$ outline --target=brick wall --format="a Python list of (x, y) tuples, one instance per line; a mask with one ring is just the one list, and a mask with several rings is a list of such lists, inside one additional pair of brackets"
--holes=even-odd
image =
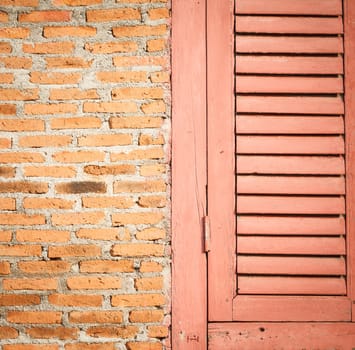
[(3, 350), (112, 350), (156, 350), (168, 348), (170, 272), (169, 239), (169, 139), (170, 135), (169, 0), (0, 0), (0, 242), (0, 342)]

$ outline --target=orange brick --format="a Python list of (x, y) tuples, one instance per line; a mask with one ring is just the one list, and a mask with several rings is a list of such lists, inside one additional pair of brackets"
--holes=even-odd
[(48, 184), (44, 183), (36, 182), (21, 181), (18, 181), (14, 182), (1, 182), (0, 185), (0, 193), (18, 193), (16, 192), (25, 193), (40, 194), (49, 192), (48, 191)]
[(12, 52), (12, 46), (8, 43), (0, 43), (0, 53), (6, 54), (6, 53), (8, 54)]
[(135, 323), (145, 323), (162, 322), (164, 317), (164, 311), (162, 310), (135, 310), (130, 312), (129, 317), (129, 321)]
[(167, 326), (149, 326), (147, 327), (148, 331), (148, 336), (152, 338), (164, 338), (168, 337), (169, 333), (169, 330)]
[(146, 72), (134, 71), (118, 71), (114, 72), (110, 71), (106, 71), (104, 72), (98, 72), (96, 75), (98, 80), (102, 82), (109, 83), (131, 82), (146, 82), (147, 80), (147, 74)]
[(137, 112), (138, 109), (135, 103), (131, 102), (96, 102), (98, 103), (92, 102), (85, 102), (83, 106), (83, 111), (87, 113), (130, 113)]
[(25, 209), (72, 209), (74, 204), (74, 202), (69, 200), (67, 200), (60, 198), (25, 198), (23, 202), (23, 205)]
[(88, 208), (115, 208), (124, 209), (132, 207), (134, 204), (133, 200), (131, 198), (123, 197), (84, 197), (86, 198), (82, 198), (82, 203), (83, 207)]
[(11, 279), (3, 279), (3, 289), (6, 290), (53, 290), (57, 289), (58, 285), (57, 279), (51, 278), (15, 278)]
[(84, 261), (80, 262), (80, 272), (99, 273), (105, 273), (126, 272), (133, 272), (134, 268), (133, 261), (129, 260), (119, 260), (115, 261), (111, 260), (94, 260), (90, 261)]
[(158, 180), (154, 181), (116, 181), (114, 184), (114, 192), (117, 193), (124, 193), (124, 192), (128, 193), (151, 192), (165, 192), (166, 188), (166, 186), (165, 181), (161, 180)]
[(43, 155), (39, 153), (21, 152), (16, 152), (12, 153), (4, 153), (0, 154), (0, 163), (40, 163), (44, 162), (45, 159)]
[[(16, 200), (13, 198), (0, 198), (0, 210), (16, 210)], [(4, 188), (1, 183), (0, 184), (0, 189), (3, 188)], [(7, 191), (2, 191), (5, 192)]]
[(133, 20), (141, 20), (141, 15), (139, 10), (131, 8), (112, 8), (114, 9), (94, 10), (87, 10), (87, 22), (110, 22), (114, 21)]
[(111, 158), (112, 163), (113, 162), (124, 160), (138, 160), (147, 159), (145, 160), (154, 159), (162, 159), (166, 156), (162, 147), (155, 147), (157, 148), (141, 149), (137, 149), (126, 153), (124, 152), (116, 153), (112, 153), (110, 158)]
[(148, 164), (146, 165), (142, 165), (140, 168), (140, 175), (143, 176), (158, 176), (166, 173), (166, 166), (163, 164)]
[[(155, 3), (165, 3), (169, 0), (125, 0), (125, 3), (133, 3), (138, 4)], [(121, 2), (121, 0), (116, 0), (117, 3)]]
[(165, 91), (161, 88), (157, 88), (139, 87), (126, 87), (122, 88), (117, 88), (112, 90), (112, 98), (115, 99), (159, 99), (163, 98), (164, 92)]
[(15, 294), (11, 293), (13, 294), (4, 294), (0, 295), (0, 306), (16, 306), (35, 305), (39, 305), (41, 301), (40, 296), (31, 294), (25, 294), (27, 295), (21, 294)]
[(13, 6), (30, 7), (35, 7), (39, 5), (39, 0), (0, 0), (0, 5), (3, 6)]
[(116, 289), (120, 289), (122, 285), (120, 278), (114, 277), (92, 277), (81, 276), (77, 277), (71, 277), (67, 278), (67, 287), (71, 290), (101, 290)]
[(24, 111), (26, 114), (35, 115), (42, 115), (51, 114), (49, 115), (55, 114), (55, 115), (59, 114), (76, 113), (78, 109), (77, 105), (73, 104), (63, 103), (59, 103), (61, 104), (26, 104), (24, 107)]
[(158, 71), (160, 72), (156, 72), (152, 73), (150, 79), (152, 83), (166, 83), (170, 81), (170, 75), (168, 72), (164, 71)]
[(159, 25), (155, 26), (147, 25), (139, 25), (135, 26), (130, 26), (114, 27), (112, 30), (114, 36), (117, 37), (138, 37), (157, 36), (167, 34), (167, 26), (165, 25)]
[(113, 343), (74, 343), (70, 344), (66, 344), (64, 348), (66, 349), (64, 350), (115, 350), (115, 344)]
[(91, 337), (98, 338), (102, 337), (105, 338), (120, 338), (124, 339), (128, 338), (132, 338), (136, 336), (138, 332), (138, 327), (134, 326), (112, 327), (108, 327), (104, 326), (106, 327), (90, 327), (86, 332), (87, 335)]
[(77, 339), (78, 337), (78, 329), (74, 328), (68, 328), (60, 326), (51, 328), (43, 327), (34, 327), (26, 329), (26, 333), (32, 338), (43, 339), (51, 339), (70, 340)]
[(11, 323), (22, 323), (26, 324), (30, 323), (35, 324), (56, 324), (61, 323), (62, 317), (62, 312), (42, 311), (9, 311), (7, 314), (7, 321)]
[(121, 53), (133, 52), (138, 50), (138, 46), (136, 42), (132, 41), (127, 41), (125, 42), (115, 42), (93, 43), (89, 43), (85, 44), (85, 49), (94, 54)]
[[(0, 104), (0, 115), (16, 115), (16, 105), (10, 104)], [(13, 74), (10, 75), (13, 76)], [(6, 74), (8, 73), (3, 73)]]
[(127, 350), (162, 350), (163, 348), (161, 343), (155, 342), (129, 342), (126, 344)]
[(19, 145), (22, 147), (30, 147), (34, 148), (45, 147), (61, 147), (69, 145), (72, 141), (72, 137), (70, 136), (63, 136), (53, 135), (49, 136), (41, 135), (38, 135), (34, 136), (28, 136), (20, 137), (19, 141)]
[(161, 272), (163, 269), (162, 265), (160, 263), (152, 261), (143, 261), (141, 264), (140, 268), (140, 272), (144, 273), (147, 272)]
[[(30, 29), (28, 28), (14, 27), (11, 27), (7, 28), (0, 28), (0, 38), (15, 39), (23, 39), (27, 38), (30, 34)], [(0, 4), (1, 6), (1, 2)]]
[(73, 52), (75, 46), (74, 43), (68, 42), (50, 42), (48, 43), (35, 43), (23, 44), (23, 52), (27, 53), (36, 54), (69, 54)]
[(10, 274), (11, 270), (9, 262), (5, 262), (4, 261), (0, 262), (0, 275), (6, 275)]
[(84, 167), (84, 172), (91, 175), (117, 175), (130, 174), (134, 174), (135, 172), (135, 166), (133, 165), (125, 164), (121, 164), (119, 165), (111, 165), (103, 166), (93, 165), (89, 165)]
[(53, 100), (73, 100), (92, 99), (96, 99), (100, 97), (97, 93), (96, 89), (85, 90), (81, 90), (77, 88), (68, 88), (66, 89), (54, 89), (50, 91), (50, 99)]
[(132, 244), (119, 244), (113, 245), (111, 252), (113, 256), (139, 257), (148, 256), (163, 256), (164, 254), (164, 245), (156, 244), (139, 244), (136, 243)]
[(75, 84), (79, 83), (80, 80), (82, 75), (79, 73), (70, 73), (48, 72), (31, 72), (30, 75), (30, 82), (38, 84), (53, 84), (57, 85), (62, 84)]
[(41, 246), (37, 245), (0, 245), (0, 256), (24, 256), (22, 257), (31, 256), (40, 256), (42, 252), (42, 250)]
[(166, 111), (166, 106), (164, 102), (164, 101), (159, 100), (153, 102), (142, 104), (141, 109), (145, 114), (150, 114), (165, 113)]
[(81, 181), (79, 182), (60, 183), (55, 186), (57, 194), (58, 193), (64, 193), (64, 194), (68, 193), (72, 194), (89, 193), (105, 193), (106, 191), (106, 184), (102, 182), (86, 181)]
[(18, 337), (18, 331), (15, 329), (11, 327), (5, 326), (0, 326), (0, 339), (13, 339)]
[(11, 148), (12, 144), (11, 139), (5, 138), (0, 138), (0, 149), (4, 149)]
[(135, 287), (138, 291), (155, 290), (159, 290), (163, 288), (163, 278), (161, 277), (148, 277), (144, 278), (141, 278), (135, 279)]
[(112, 222), (114, 226), (130, 225), (138, 225), (142, 224), (151, 225), (159, 223), (163, 218), (164, 217), (162, 213), (150, 212), (138, 212), (134, 213), (116, 213), (112, 214)]
[(70, 270), (71, 265), (69, 263), (61, 261), (23, 261), (18, 263), (18, 266), (21, 271), (26, 273), (33, 274), (59, 274), (67, 272), (71, 271)]
[(100, 256), (101, 254), (101, 248), (95, 245), (83, 245), (75, 244), (77, 245), (55, 246), (50, 246), (48, 250), (48, 256), (51, 258), (56, 258), (77, 257), (93, 257)]
[(4, 345), (3, 350), (59, 350), (59, 349), (58, 345), (53, 345), (35, 344), (15, 344), (11, 345)]
[(12, 231), (8, 230), (0, 230), (0, 241), (3, 242), (10, 242), (12, 239)]
[(0, 166), (0, 177), (9, 178), (13, 178), (15, 175), (15, 169), (11, 167), (8, 167)]
[(54, 153), (53, 158), (56, 162), (69, 163), (83, 163), (97, 161), (104, 161), (105, 154), (103, 152), (99, 151), (82, 151), (72, 152), (64, 151), (62, 152)]
[(22, 101), (35, 100), (39, 98), (39, 90), (37, 89), (10, 89), (4, 88), (0, 89), (0, 100), (11, 100)]
[(0, 224), (3, 225), (41, 225), (45, 224), (45, 216), (43, 215), (29, 215), (18, 213), (4, 213), (0, 214)]
[(123, 321), (122, 312), (120, 311), (84, 311), (82, 312), (78, 311), (74, 311), (69, 313), (69, 322), (76, 323), (120, 323)]
[[(21, 57), (16, 57), (11, 56), (7, 57), (0, 57), (0, 64), (4, 65), (5, 68), (14, 69), (30, 69), (32, 66), (32, 60), (31, 58)], [(1, 32), (1, 28), (0, 30)]]
[(150, 20), (157, 20), (169, 18), (170, 14), (168, 9), (164, 7), (160, 7), (162, 8), (157, 8), (149, 9), (148, 11), (148, 15)]
[(141, 196), (138, 201), (138, 205), (145, 208), (162, 208), (166, 206), (166, 198), (163, 196)]
[(73, 212), (74, 213), (58, 214), (53, 214), (52, 217), (52, 224), (56, 226), (78, 225), (89, 224), (98, 224), (103, 221), (103, 220), (105, 216), (103, 212), (89, 212), (85, 213)]
[(43, 32), (43, 36), (46, 38), (67, 37), (67, 36), (72, 37), (86, 37), (95, 36), (96, 34), (97, 29), (93, 27), (75, 26), (57, 26), (53, 27), (44, 27)]
[(136, 238), (139, 240), (155, 240), (162, 239), (166, 238), (166, 233), (164, 229), (163, 229), (152, 227), (136, 232)]
[(141, 134), (139, 137), (139, 145), (162, 145), (165, 143), (164, 136), (160, 134), (156, 136), (151, 135), (147, 134)]
[(69, 241), (70, 237), (70, 232), (68, 231), (46, 230), (31, 230), (21, 229), (16, 232), (16, 237), (17, 241), (22, 242), (56, 242), (56, 243)]
[(50, 11), (33, 11), (29, 13), (19, 14), (18, 19), (19, 22), (30, 22), (34, 23), (45, 22), (65, 22), (70, 21), (71, 17), (71, 12), (69, 11), (58, 11), (52, 10)]
[(112, 295), (111, 302), (112, 306), (117, 307), (138, 307), (157, 306), (161, 306), (165, 304), (165, 297), (161, 294), (123, 294), (121, 295)]
[(30, 119), (22, 120), (6, 119), (2, 119), (4, 120), (0, 120), (0, 130), (3, 131), (11, 132), (32, 131), (44, 131), (44, 122), (41, 120)]
[(148, 40), (147, 43), (146, 48), (147, 52), (154, 52), (161, 51), (166, 49), (167, 43), (165, 39), (150, 39), (152, 40)]
[(99, 307), (102, 305), (103, 299), (101, 295), (84, 295), (81, 293), (80, 295), (68, 294), (52, 294), (48, 296), (48, 301), (52, 304), (57, 306), (78, 307)]
[(66, 5), (67, 6), (84, 6), (91, 5), (102, 4), (102, 1), (104, 0), (53, 0), (53, 5), (58, 6)]
[(27, 177), (44, 177), (65, 178), (71, 178), (75, 176), (76, 174), (76, 170), (74, 167), (62, 166), (28, 166), (24, 168), (24, 175)]
[(88, 68), (92, 65), (93, 61), (87, 61), (80, 57), (48, 57), (47, 59), (46, 57), (47, 68)]
[(163, 56), (159, 55), (160, 56), (126, 56), (128, 57), (122, 56), (114, 57), (113, 60), (114, 65), (118, 67), (140, 67), (145, 66), (150, 68), (157, 67), (161, 68), (162, 67), (168, 67), (170, 60), (171, 59), (167, 56)]
[(101, 119), (97, 117), (80, 117), (76, 118), (57, 118), (52, 120), (51, 123), (51, 127), (53, 130), (62, 129), (83, 129), (100, 128), (101, 126)]
[(97, 134), (95, 135), (89, 135), (83, 136), (78, 138), (78, 146), (111, 146), (126, 145), (130, 145), (132, 142), (132, 135), (128, 134)]
[(130, 233), (128, 229), (120, 228), (113, 228), (109, 227), (111, 228), (89, 229), (81, 228), (75, 235), (79, 238), (97, 240), (107, 240), (112, 241), (116, 240), (120, 241), (125, 240), (130, 240)]
[(131, 128), (135, 129), (140, 128), (159, 128), (161, 127), (163, 123), (163, 119), (159, 117), (112, 117), (109, 121), (111, 130), (112, 129), (118, 129)]
[(7, 22), (9, 21), (9, 17), (7, 13), (2, 11), (0, 13), (0, 22), (5, 23), (3, 22)]

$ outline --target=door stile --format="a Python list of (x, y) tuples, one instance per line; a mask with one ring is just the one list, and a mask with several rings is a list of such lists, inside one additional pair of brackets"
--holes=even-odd
[(233, 301), (236, 291), (236, 262), (235, 253), (236, 249), (235, 208), (235, 127), (234, 74), (234, 0), (223, 1), (207, 0), (207, 136), (208, 184), (207, 188), (208, 214), (210, 221), (210, 228), (211, 242), (208, 254), (208, 321), (224, 321), (232, 319), (232, 309)]

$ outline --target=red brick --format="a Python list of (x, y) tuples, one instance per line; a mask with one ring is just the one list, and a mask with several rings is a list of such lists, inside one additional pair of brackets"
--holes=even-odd
[(117, 88), (112, 90), (112, 98), (115, 99), (140, 99), (138, 100), (145, 99), (159, 99), (163, 98), (163, 96), (164, 92), (162, 88), (134, 87), (126, 87), (122, 88)]
[(99, 176), (102, 175), (115, 175), (134, 174), (135, 172), (135, 167), (134, 165), (124, 164), (120, 164), (118, 165), (107, 165), (103, 166), (95, 165), (89, 165), (84, 167), (84, 172), (91, 175), (95, 175)]
[(105, 326), (106, 327), (90, 327), (86, 332), (87, 335), (91, 337), (98, 338), (102, 337), (105, 338), (122, 338), (120, 339), (132, 338), (136, 336), (138, 332), (138, 327), (134, 326), (113, 327), (109, 327)]
[(82, 6), (93, 5), (102, 4), (103, 0), (53, 0), (52, 3), (56, 6), (64, 6), (62, 5), (71, 6)]
[(167, 41), (164, 39), (152, 39), (147, 41), (146, 50), (148, 52), (155, 52), (165, 50), (167, 45)]
[(0, 339), (13, 339), (18, 337), (18, 331), (14, 328), (6, 326), (0, 326)]
[(57, 279), (51, 278), (15, 278), (11, 279), (3, 279), (3, 289), (6, 290), (53, 290), (57, 289), (58, 285)]
[(165, 338), (169, 336), (169, 330), (167, 326), (149, 326), (147, 327), (148, 331), (148, 336), (151, 338), (156, 338), (160, 339)]
[(132, 142), (132, 136), (129, 134), (97, 134), (95, 135), (89, 135), (83, 136), (78, 138), (78, 146), (111, 146), (126, 145), (130, 145)]
[(9, 17), (7, 13), (2, 11), (0, 13), (0, 22), (5, 23), (3, 22), (7, 22), (9, 21)]
[(84, 197), (82, 200), (83, 207), (88, 208), (115, 208), (124, 209), (132, 207), (134, 204), (133, 200), (131, 198), (123, 197)]
[(119, 129), (132, 128), (136, 129), (147, 128), (159, 128), (161, 127), (163, 123), (163, 119), (159, 117), (112, 117), (109, 121), (111, 130), (112, 129)]
[(79, 73), (70, 73), (50, 72), (31, 72), (30, 75), (30, 82), (38, 84), (53, 84), (57, 85), (62, 84), (77, 84), (80, 80), (82, 75)]
[(133, 272), (134, 268), (133, 261), (129, 260), (116, 260), (118, 261), (110, 260), (94, 260), (90, 261), (84, 261), (80, 262), (80, 272), (99, 273), (106, 273), (127, 272)]
[(56, 226), (80, 225), (87, 224), (98, 224), (103, 221), (104, 217), (105, 216), (103, 212), (90, 212), (84, 213), (72, 212), (74, 213), (58, 214), (53, 214), (52, 217), (52, 224)]
[(17, 241), (22, 242), (56, 242), (56, 243), (69, 241), (70, 237), (70, 232), (68, 231), (46, 230), (32, 230), (20, 229), (22, 230), (17, 230), (16, 235), (16, 237)]
[(100, 128), (101, 126), (101, 119), (97, 117), (79, 117), (75, 118), (57, 118), (52, 120), (51, 123), (51, 127), (53, 130), (68, 129), (83, 129)]
[(44, 311), (9, 311), (7, 315), (7, 321), (11, 323), (22, 323), (26, 324), (30, 323), (35, 324), (56, 324), (61, 323), (62, 317), (62, 312)]
[(143, 104), (142, 103), (141, 109), (144, 114), (156, 114), (165, 113), (166, 111), (166, 103), (165, 105), (164, 101), (158, 100), (156, 101), (151, 102)]
[(34, 23), (45, 22), (65, 22), (70, 21), (71, 17), (71, 12), (69, 11), (57, 11), (53, 10), (49, 11), (33, 11), (28, 13), (20, 14), (19, 14), (18, 18), (19, 22), (30, 22)]
[(92, 27), (76, 26), (57, 26), (53, 27), (44, 27), (43, 34), (44, 38), (68, 37), (66, 36), (73, 37), (86, 37), (95, 36), (96, 34), (96, 28)]
[(74, 43), (68, 42), (50, 42), (48, 43), (39, 43), (23, 44), (23, 52), (27, 53), (38, 54), (69, 54), (73, 52), (75, 46)]
[(164, 295), (160, 294), (124, 294), (120, 295), (112, 295), (111, 302), (112, 306), (117, 307), (138, 307), (157, 306), (161, 306), (165, 304), (165, 299)]
[(48, 191), (48, 184), (46, 183), (37, 182), (21, 181), (17, 181), (13, 182), (1, 182), (0, 185), (0, 193), (23, 193), (40, 194), (47, 193)]
[(39, 305), (41, 301), (40, 296), (31, 294), (25, 294), (27, 295), (21, 294), (15, 294), (11, 293), (13, 294), (0, 294), (0, 306), (18, 306), (35, 305)]
[(49, 114), (51, 115), (55, 114), (56, 115), (61, 114), (76, 113), (78, 109), (77, 105), (73, 104), (65, 103), (61, 103), (59, 104), (26, 104), (24, 107), (24, 111), (26, 114), (33, 115), (45, 115)]
[[(27, 38), (30, 34), (30, 29), (28, 28), (14, 27), (11, 27), (7, 28), (0, 28), (0, 38), (15, 39), (23, 39)], [(1, 1), (0, 4), (1, 6)]]
[(72, 141), (72, 137), (70, 136), (64, 136), (52, 135), (48, 136), (42, 135), (39, 135), (35, 136), (28, 136), (20, 137), (19, 140), (19, 145), (22, 147), (30, 147), (34, 148), (45, 147), (59, 147), (68, 146)]
[(9, 178), (13, 178), (15, 175), (15, 169), (11, 167), (0, 166), (0, 177)]
[(110, 228), (85, 229), (83, 228), (79, 230), (75, 235), (79, 238), (97, 240), (110, 240), (114, 241), (116, 240), (120, 241), (125, 240), (130, 240), (130, 233), (128, 229), (120, 228), (114, 228), (108, 227)]
[(168, 72), (164, 71), (158, 71), (160, 72), (156, 72), (152, 73), (150, 79), (152, 83), (166, 83), (170, 81), (170, 75)]
[[(16, 200), (13, 198), (0, 198), (0, 210), (16, 210)], [(0, 184), (1, 185), (1, 182)], [(3, 186), (0, 186), (1, 187)]]
[(73, 343), (71, 344), (66, 344), (65, 346), (65, 350), (115, 350), (115, 344), (113, 343)]
[(1, 261), (0, 264), (0, 275), (9, 275), (11, 271), (10, 263), (9, 262)]
[(166, 186), (165, 181), (161, 180), (157, 180), (153, 181), (118, 181), (114, 183), (114, 192), (117, 193), (125, 193), (123, 192), (129, 193), (152, 192), (165, 192), (166, 188)]
[(21, 101), (35, 100), (39, 98), (39, 90), (37, 89), (19, 89), (3, 88), (1, 89), (0, 90), (0, 100), (6, 101), (10, 100)]
[(162, 208), (166, 206), (166, 200), (165, 196), (141, 196), (143, 197), (139, 197), (138, 204), (140, 206), (146, 208)]
[(99, 307), (102, 305), (103, 299), (101, 295), (84, 295), (81, 293), (80, 295), (68, 294), (52, 294), (48, 296), (48, 300), (50, 304), (57, 306), (78, 307)]
[(7, 119), (2, 119), (4, 120), (0, 120), (0, 130), (3, 131), (12, 132), (33, 131), (44, 131), (44, 123), (42, 120), (28, 119), (21, 120)]
[(78, 257), (93, 257), (100, 256), (101, 254), (101, 248), (95, 245), (83, 245), (75, 244), (77, 245), (55, 246), (50, 246), (48, 249), (48, 256), (51, 258), (57, 258)]
[(55, 186), (56, 193), (67, 194), (94, 193), (105, 193), (106, 191), (106, 185), (104, 182), (86, 181), (82, 181), (78, 182), (60, 183)]
[(0, 230), (0, 241), (3, 242), (10, 242), (12, 239), (12, 231), (8, 230)]
[(18, 266), (21, 271), (30, 274), (50, 274), (48, 275), (57, 274), (61, 274), (67, 272), (71, 271), (70, 270), (71, 265), (69, 263), (61, 261), (23, 261), (18, 263)]
[(69, 200), (67, 200), (60, 198), (25, 198), (23, 201), (23, 205), (25, 209), (72, 209), (74, 204), (74, 202)]
[(68, 289), (73, 290), (99, 290), (120, 289), (122, 285), (120, 278), (116, 277), (92, 277), (81, 276), (77, 277), (71, 277), (67, 278), (67, 285)]
[(129, 342), (126, 344), (127, 350), (162, 350), (163, 348), (161, 343), (155, 342)]
[(164, 311), (162, 310), (146, 310), (143, 309), (139, 310), (135, 310), (130, 312), (129, 317), (129, 321), (133, 323), (151, 323), (162, 322), (164, 317)]
[(141, 264), (140, 268), (140, 272), (144, 273), (147, 272), (160, 272), (163, 270), (163, 266), (159, 263), (154, 261), (143, 261)]
[[(23, 257), (40, 256), (42, 252), (42, 250), (41, 246), (37, 245), (0, 245), (0, 256), (21, 256)], [(1, 214), (4, 215), (6, 214)]]
[(148, 11), (148, 15), (150, 20), (157, 20), (169, 18), (170, 14), (169, 15), (169, 10), (165, 7), (160, 7), (162, 8), (157, 8), (149, 9)]
[(0, 43), (0, 53), (7, 54), (11, 53), (12, 51), (12, 46), (8, 43)]
[[(0, 115), (16, 115), (16, 105), (10, 104), (0, 104)], [(12, 73), (11, 75), (13, 76)], [(7, 74), (6, 72), (5, 74)]]
[[(14, 105), (4, 105), (0, 106), (0, 114), (11, 115), (13, 115), (16, 110), (16, 106)], [(0, 76), (0, 83), (3, 84), (8, 84), (13, 83), (14, 77), (15, 76), (11, 73), (1, 73)], [(6, 110), (6, 109), (10, 109), (11, 107), (12, 111), (13, 112), (5, 114)], [(2, 110), (4, 111), (1, 111)]]
[(0, 154), (0, 163), (43, 163), (45, 159), (43, 155), (39, 153), (21, 152), (15, 152), (13, 153), (4, 153)]
[(139, 244), (135, 243), (133, 244), (117, 244), (112, 247), (111, 254), (114, 256), (122, 256), (131, 257), (138, 256), (136, 257), (151, 256), (163, 256), (164, 254), (164, 245), (156, 244)]
[(98, 99), (99, 97), (96, 90), (95, 89), (85, 90), (81, 90), (77, 88), (67, 88), (65, 89), (54, 89), (50, 91), (50, 100), (75, 100), (94, 99)]
[(75, 176), (76, 174), (76, 170), (74, 167), (66, 166), (26, 166), (28, 167), (24, 167), (24, 175), (28, 177), (44, 177), (65, 178), (71, 178)]
[(105, 156), (104, 152), (98, 151), (82, 151), (72, 152), (64, 151), (62, 152), (54, 153), (53, 158), (56, 162), (69, 163), (84, 163), (96, 161), (103, 161)]
[(11, 139), (5, 138), (0, 138), (0, 149), (6, 149), (11, 148), (12, 144)]
[(140, 67), (145, 66), (151, 68), (156, 67), (161, 69), (161, 67), (168, 67), (170, 60), (171, 59), (167, 56), (163, 56), (159, 55), (160, 56), (122, 56), (114, 57), (113, 60), (114, 65), (118, 67)]
[(161, 277), (144, 277), (146, 278), (141, 278), (135, 279), (135, 287), (138, 291), (157, 290), (161, 290), (163, 287), (163, 278)]
[(78, 311), (74, 311), (69, 313), (69, 322), (74, 323), (120, 323), (123, 321), (122, 312), (120, 311), (84, 311), (82, 312)]
[(45, 224), (45, 216), (43, 215), (29, 215), (18, 213), (0, 213), (0, 224), (3, 225), (41, 225)]
[(4, 345), (3, 350), (59, 350), (59, 349), (58, 345), (54, 345), (36, 344), (14, 344), (10, 345)]
[(80, 57), (48, 57), (46, 58), (47, 68), (74, 68), (72, 69), (81, 68), (88, 68), (92, 65), (93, 61), (87, 61)]
[(3, 6), (13, 6), (30, 7), (35, 7), (39, 5), (39, 0), (0, 0), (0, 5)]
[(11, 56), (7, 57), (0, 57), (0, 64), (4, 65), (5, 68), (12, 69), (30, 69), (32, 66), (32, 60), (31, 58), (21, 57), (16, 57)]
[(34, 327), (26, 329), (26, 333), (32, 338), (39, 339), (51, 339), (70, 340), (77, 339), (78, 337), (78, 329), (74, 328), (68, 328), (60, 326), (51, 328), (43, 327)]
[(128, 20), (141, 20), (141, 15), (139, 10), (131, 8), (114, 8), (116, 9), (93, 10), (87, 10), (87, 22), (108, 22)]
[(164, 229), (152, 227), (148, 227), (150, 228), (147, 228), (137, 232), (136, 234), (136, 238), (139, 240), (155, 240), (162, 239), (166, 238), (166, 233)]
[(151, 225), (156, 224), (162, 221), (163, 217), (164, 217), (162, 213), (152, 212), (131, 212), (129, 213), (116, 213), (112, 214), (112, 222), (114, 226), (119, 226), (132, 224), (133, 225), (138, 225), (142, 224)]
[(147, 25), (138, 25), (136, 26), (130, 26), (114, 27), (112, 31), (113, 31), (113, 35), (116, 37), (138, 37), (157, 36), (167, 34), (167, 26), (165, 25), (159, 25), (155, 26)]
[(136, 42), (132, 41), (127, 41), (125, 42), (117, 42), (89, 43), (85, 44), (85, 49), (94, 54), (101, 54), (120, 53), (124, 52), (124, 53), (137, 51), (138, 50), (138, 46)]
[(131, 102), (85, 102), (83, 106), (83, 111), (87, 113), (132, 113), (137, 112), (138, 109), (135, 103)]

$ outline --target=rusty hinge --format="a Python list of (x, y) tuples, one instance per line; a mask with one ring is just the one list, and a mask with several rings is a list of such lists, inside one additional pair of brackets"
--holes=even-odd
[(203, 218), (204, 228), (204, 248), (205, 252), (209, 252), (210, 250), (210, 244), (211, 240), (210, 231), (210, 223), (208, 215)]

